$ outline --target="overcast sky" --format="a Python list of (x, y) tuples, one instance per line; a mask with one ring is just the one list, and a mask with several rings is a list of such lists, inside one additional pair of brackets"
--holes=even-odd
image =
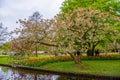
[(17, 27), (19, 27), (17, 23), (16, 25), (16, 21), (18, 21), (18, 19), (22, 19), (27, 18), (31, 15), (32, 15), (33, 12), (38, 11), (42, 14), (44, 18), (49, 18), (49, 19), (54, 17), (58, 12), (59, 14), (60, 8), (60, 7), (62, 3), (65, 0), (0, 0), (0, 23), (1, 21), (4, 25), (4, 26), (8, 27), (9, 32), (10, 31), (13, 30)]

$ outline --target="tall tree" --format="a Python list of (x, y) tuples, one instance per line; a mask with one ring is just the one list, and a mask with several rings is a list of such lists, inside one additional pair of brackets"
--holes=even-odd
[[(99, 10), (103, 12), (107, 12), (113, 15), (118, 16), (120, 17), (120, 0), (65, 0), (62, 5), (61, 10), (62, 13), (68, 13), (68, 12), (78, 8), (81, 7), (86, 8), (87, 9), (91, 7), (92, 8), (97, 8), (95, 9)], [(119, 44), (120, 40), (118, 35), (117, 38), (113, 39), (112, 38), (110, 43), (114, 43)], [(114, 27), (115, 26), (110, 27), (113, 28), (113, 27), (120, 31), (119, 25), (120, 26), (119, 24), (118, 26)], [(110, 21), (110, 23), (115, 23), (111, 21)], [(116, 47), (117, 46), (114, 46), (114, 50)], [(103, 41), (105, 42), (107, 41)], [(108, 43), (104, 43), (106, 44)]]
[[(105, 13), (98, 10), (92, 8), (92, 9), (90, 8), (86, 10), (87, 9), (82, 8), (78, 8), (78, 9), (73, 10), (75, 11), (70, 11), (70, 12), (65, 14), (63, 13), (59, 14), (56, 18), (56, 24), (55, 24), (58, 29), (57, 34), (56, 36), (59, 36), (55, 38), (57, 38), (58, 42), (59, 40), (60, 42), (59, 46), (66, 47), (70, 47), (74, 49), (74, 50), (85, 51), (86, 49), (90, 51), (90, 54), (87, 55), (93, 56), (94, 54), (95, 47), (105, 38), (109, 35), (109, 36), (113, 35), (118, 31), (111, 28), (109, 27), (111, 26), (117, 26), (117, 24), (116, 25), (114, 24), (117, 23), (120, 21), (120, 18), (113, 15), (108, 14), (110, 13)], [(69, 53), (71, 56), (75, 61), (75, 63), (79, 63), (79, 61), (78, 61), (80, 57), (77, 57), (77, 58), (71, 53)], [(114, 23), (109, 23), (109, 21), (114, 21)], [(61, 32), (62, 31), (64, 32)]]

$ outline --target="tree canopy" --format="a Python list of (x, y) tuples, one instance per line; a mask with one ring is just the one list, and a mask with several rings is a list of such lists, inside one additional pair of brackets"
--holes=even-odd
[(52, 27), (53, 22), (52, 24), (51, 20), (45, 19), (42, 18), (40, 13), (38, 12), (34, 12), (33, 15), (28, 18), (28, 20), (24, 19), (26, 20), (21, 20), (20, 18), (19, 22), (21, 26), (21, 28), (19, 28), (13, 31), (13, 33), (20, 34), (16, 40), (16, 38), (11, 41), (11, 49), (17, 52), (23, 53), (25, 56), (28, 52), (29, 53), (28, 55), (32, 53), (35, 49), (36, 53), (37, 56), (37, 52), (38, 48), (42, 45), (51, 46), (57, 46), (55, 45), (50, 43), (51, 38), (53, 34), (54, 28), (52, 28), (53, 26)]
[[(120, 0), (65, 0), (62, 5), (61, 10), (62, 13), (67, 13), (76, 9), (80, 7), (88, 9), (90, 8), (94, 8), (101, 11), (102, 12), (107, 12), (113, 15), (120, 17)], [(120, 41), (119, 36), (120, 35), (116, 36), (116, 38), (112, 39), (110, 39), (111, 43), (113, 43), (113, 46), (115, 44), (119, 44)], [(120, 32), (120, 25), (114, 26), (115, 25), (111, 26), (111, 29), (114, 28)], [(110, 24), (115, 22), (113, 21), (109, 21)], [(104, 39), (104, 42), (106, 42), (106, 39)], [(105, 43), (104, 45), (106, 45)]]
[(66, 13), (70, 11), (71, 10), (73, 10), (79, 7), (89, 8), (90, 7), (98, 9), (104, 12), (110, 12), (110, 13), (115, 15), (120, 16), (120, 1), (118, 0), (65, 0), (62, 5), (61, 10), (63, 13)]
[[(75, 50), (83, 52), (89, 49), (91, 54), (88, 55), (92, 56), (94, 55), (95, 46), (96, 47), (99, 43), (106, 38), (107, 39), (109, 39), (108, 36), (115, 36), (116, 35), (118, 31), (113, 28), (110, 27), (113, 26), (117, 26), (119, 24), (120, 18), (116, 16), (110, 14), (106, 12), (102, 12), (93, 8), (86, 9), (84, 8), (78, 8), (74, 10), (69, 12), (70, 13), (62, 13), (57, 16), (55, 22), (56, 20), (56, 27), (58, 28), (57, 35), (56, 34), (57, 41), (61, 41), (59, 42), (59, 46), (65, 47), (69, 47), (69, 51)], [(108, 22), (111, 21), (115, 23)], [(73, 56), (72, 53), (71, 56)], [(110, 37), (112, 38), (114, 37)]]

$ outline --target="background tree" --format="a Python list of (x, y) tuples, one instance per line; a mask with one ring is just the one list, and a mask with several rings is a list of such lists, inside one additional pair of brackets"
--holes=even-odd
[(0, 23), (0, 46), (2, 46), (2, 45), (6, 40), (8, 37), (8, 35), (7, 28), (4, 28), (2, 23)]
[[(28, 21), (32, 22), (34, 27), (38, 28), (39, 27), (39, 23), (42, 18), (42, 15), (37, 11), (33, 13), (32, 16), (29, 17)], [(37, 39), (39, 36), (37, 31), (35, 29), (33, 33), (32, 31), (33, 36)], [(37, 43), (34, 45), (36, 45), (35, 50), (36, 57), (38, 54), (37, 55), (38, 48), (39, 47)]]
[[(92, 8), (91, 10), (91, 8), (87, 9), (81, 8), (79, 8), (75, 10), (65, 14), (63, 13), (59, 14), (56, 18), (56, 24), (55, 24), (58, 29), (58, 31), (56, 32), (58, 32), (56, 36), (59, 36), (55, 38), (60, 41), (60, 42), (59, 46), (70, 47), (77, 51), (79, 50), (81, 52), (85, 51), (86, 49), (90, 50), (90, 54), (87, 55), (93, 56), (94, 54), (95, 47), (105, 38), (107, 38), (108, 34), (110, 36), (115, 34), (118, 31), (113, 29), (109, 26), (118, 26), (117, 25), (117, 24), (115, 25), (115, 23), (116, 23), (120, 20), (119, 17), (114, 16), (109, 14), (110, 13), (105, 13), (98, 10)], [(73, 53), (69, 53), (71, 56), (75, 61), (75, 63), (79, 63), (80, 57), (73, 55)], [(109, 23), (109, 21), (114, 21), (114, 23)], [(61, 31), (64, 31), (64, 33), (61, 33)], [(67, 42), (66, 46), (64, 43), (66, 43)], [(65, 35), (62, 35), (63, 34)]]
[(10, 43), (9, 42), (5, 42), (1, 47), (0, 50), (5, 52), (9, 52), (10, 51), (9, 46)]

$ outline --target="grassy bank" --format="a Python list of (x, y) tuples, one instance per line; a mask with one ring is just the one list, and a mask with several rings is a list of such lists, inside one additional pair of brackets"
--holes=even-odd
[(82, 59), (82, 63), (78, 65), (74, 63), (70, 57), (71, 56), (60, 56), (56, 57), (47, 55), (48, 56), (42, 55), (37, 57), (32, 56), (34, 57), (21, 58), (23, 57), (17, 57), (11, 58), (7, 56), (0, 56), (0, 63), (5, 64), (13, 64), (27, 66), (38, 67), (42, 69), (51, 70), (63, 71), (70, 72), (79, 72), (77, 73), (82, 72), (89, 73), (98, 74), (115, 75), (120, 76), (120, 55), (110, 55), (91, 57), (83, 56)]
[(53, 63), (45, 65), (40, 67), (41, 69), (52, 70), (64, 71), (69, 72), (81, 72), (90, 73), (97, 74), (114, 75), (120, 76), (120, 60), (95, 60), (87, 61), (89, 60), (84, 60), (83, 59), (82, 64), (77, 65), (76, 63), (75, 65), (73, 61), (65, 62)]

